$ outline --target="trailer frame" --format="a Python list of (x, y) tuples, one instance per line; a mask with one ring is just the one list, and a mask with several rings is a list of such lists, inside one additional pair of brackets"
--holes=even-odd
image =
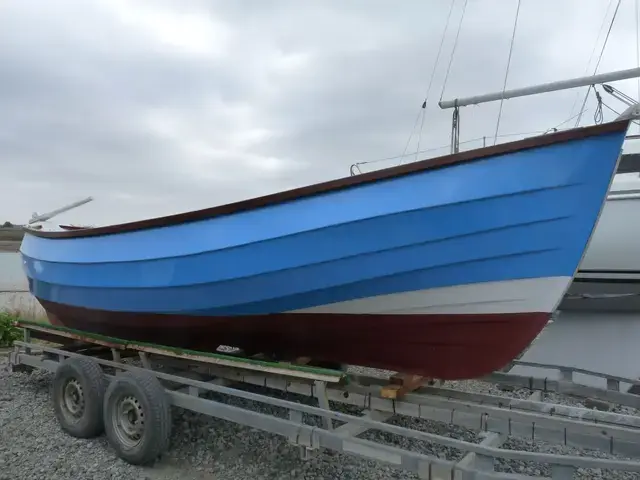
[[(544, 394), (554, 392), (594, 398), (638, 409), (640, 397), (619, 391), (620, 382), (640, 385), (639, 381), (579, 370), (579, 372), (607, 378), (607, 390), (573, 383), (572, 374), (579, 369), (546, 365), (563, 371), (563, 379), (551, 381), (498, 372), (482, 380), (513, 388), (528, 388), (532, 394), (526, 399), (513, 399), (496, 395), (469, 393), (436, 384), (425, 386), (415, 382), (409, 390), (395, 389), (397, 380), (373, 376), (347, 375), (343, 372), (225, 355), (213, 355), (200, 352), (180, 352), (169, 347), (131, 342), (53, 326), (24, 321), (19, 323), (25, 335), (9, 354), (9, 363), (15, 371), (35, 369), (56, 372), (67, 359), (88, 358), (98, 364), (110, 381), (128, 371), (160, 380), (171, 405), (283, 436), (300, 451), (301, 458), (305, 459), (325, 449), (373, 460), (417, 474), (419, 478), (436, 480), (520, 480), (537, 478), (572, 479), (578, 468), (593, 468), (640, 472), (640, 417), (544, 402)], [(536, 439), (623, 455), (633, 460), (623, 460), (517, 451), (499, 447), (509, 437)], [(436, 443), (466, 453), (461, 460), (448, 460), (360, 438), (368, 430), (377, 430), (411, 439)], [(474, 430), (484, 436), (480, 444), (384, 423), (396, 415), (433, 420)], [(538, 477), (494, 471), (494, 462), (497, 458), (550, 464), (552, 477)], [(286, 409), (285, 418), (232, 405), (206, 397), (210, 392)], [(315, 399), (317, 407), (246, 390), (250, 385)], [(331, 410), (331, 401), (363, 408), (361, 417)], [(46, 339), (48, 343), (36, 343), (36, 339)], [(131, 358), (142, 366), (131, 364)]]

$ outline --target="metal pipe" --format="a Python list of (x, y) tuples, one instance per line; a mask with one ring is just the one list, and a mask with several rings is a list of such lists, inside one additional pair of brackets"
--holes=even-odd
[(449, 109), (457, 106), (459, 107), (484, 103), (500, 100), (549, 92), (615, 81), (640, 77), (640, 68), (635, 68), (619, 71), (553, 82), (499, 92), (452, 100), (440, 101), (439, 105), (441, 109)]
[(93, 200), (93, 197), (88, 197), (82, 200), (77, 201), (55, 210), (48, 213), (39, 215), (36, 213), (34, 213), (31, 219), (28, 223), (29, 225), (35, 223), (48, 220), (55, 216), (90, 202)]

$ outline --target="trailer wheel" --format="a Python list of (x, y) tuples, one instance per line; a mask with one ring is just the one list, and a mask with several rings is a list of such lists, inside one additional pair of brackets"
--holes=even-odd
[(171, 418), (170, 405), (165, 390), (157, 378), (147, 373), (130, 371), (118, 376), (113, 379), (106, 392), (104, 399), (104, 420), (106, 436), (120, 458), (134, 465), (143, 465), (152, 463), (168, 449), (171, 429)]
[(99, 364), (92, 359), (81, 357), (67, 358), (57, 369), (53, 380), (52, 397), (55, 414), (63, 430), (70, 435), (80, 438), (90, 438), (98, 436), (104, 431), (103, 416), (103, 400), (107, 384), (106, 378)]

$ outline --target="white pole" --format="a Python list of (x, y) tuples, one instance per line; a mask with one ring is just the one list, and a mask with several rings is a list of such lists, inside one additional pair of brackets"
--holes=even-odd
[(640, 77), (640, 67), (631, 69), (566, 80), (548, 83), (522, 88), (458, 99), (442, 101), (438, 103), (441, 109), (450, 109), (456, 106), (460, 107), (490, 102), (499, 100), (531, 95), (574, 88), (627, 79)]
[(53, 217), (70, 210), (90, 202), (93, 200), (93, 197), (88, 197), (84, 199), (72, 203), (48, 213), (39, 215), (36, 213), (34, 213), (31, 220), (29, 220), (28, 224), (31, 224), (43, 221), (47, 221)]

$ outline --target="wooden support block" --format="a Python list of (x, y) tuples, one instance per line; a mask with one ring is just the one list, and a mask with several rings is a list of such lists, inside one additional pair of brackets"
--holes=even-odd
[(405, 394), (415, 390), (423, 386), (429, 379), (418, 375), (408, 374), (396, 374), (389, 378), (390, 384), (383, 387), (381, 391), (381, 397), (389, 399), (398, 399), (405, 395)]

